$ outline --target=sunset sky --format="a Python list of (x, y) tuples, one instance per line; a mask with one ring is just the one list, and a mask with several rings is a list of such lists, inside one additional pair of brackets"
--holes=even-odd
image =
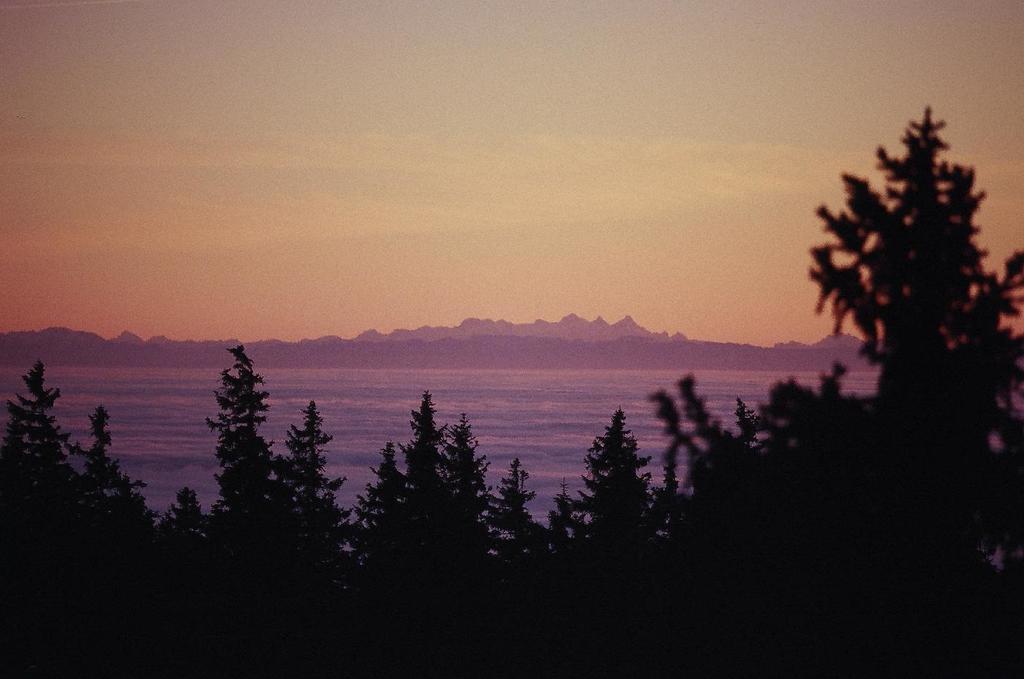
[(842, 204), (841, 171), (874, 176), (874, 150), (880, 143), (896, 151), (903, 126), (929, 106), (946, 122), (951, 159), (973, 165), (988, 196), (977, 219), (994, 266), (1024, 243), (1024, 2), (621, 2), (617, 3), (89, 1), (0, 0), (0, 331), (63, 325), (111, 336), (123, 330), (181, 338), (297, 338), (460, 322), (465, 317), (556, 320), (569, 312), (615, 320), (628, 313), (644, 326), (697, 338), (760, 343), (818, 339), (830, 329), (830, 318), (815, 316), (816, 289), (808, 278), (809, 248), (825, 238), (814, 208)]

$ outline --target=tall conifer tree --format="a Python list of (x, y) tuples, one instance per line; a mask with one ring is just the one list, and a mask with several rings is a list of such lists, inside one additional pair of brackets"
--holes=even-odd
[(119, 532), (126, 531), (147, 531), (152, 527), (153, 515), (147, 508), (140, 490), (145, 487), (145, 483), (133, 480), (121, 470), (119, 461), (109, 455), (112, 439), (109, 429), (109, 414), (101, 404), (89, 417), (92, 442), (87, 449), (77, 444), (72, 447), (72, 453), (84, 459), (84, 468), (81, 477), (86, 507), (93, 521), (101, 527), (115, 529)]
[(246, 551), (248, 558), (280, 558), (284, 556), (283, 544), (293, 537), (289, 491), (280, 477), (281, 461), (273, 455), (270, 443), (260, 433), (259, 428), (266, 420), (268, 392), (262, 389), (264, 379), (257, 373), (242, 345), (229, 349), (234, 359), (233, 367), (221, 372), (222, 387), (214, 393), (220, 410), (216, 418), (207, 418), (207, 424), (218, 436), (216, 455), (222, 469), (216, 477), (220, 487), (220, 497), (213, 507), (211, 527), (221, 543), (233, 552)]
[(340, 557), (342, 544), (348, 531), (347, 521), (349, 512), (338, 507), (335, 494), (344, 482), (344, 478), (329, 478), (325, 472), (326, 461), (325, 448), (334, 438), (323, 431), (323, 420), (313, 400), (303, 411), (303, 423), (301, 428), (292, 425), (287, 434), (286, 445), (290, 453), (285, 461), (285, 481), (291, 492), (297, 519), (299, 546), (304, 559), (314, 567), (324, 567), (337, 562)]
[(8, 420), (3, 441), (0, 445), (0, 522), (9, 525), (29, 525), (44, 521), (63, 519), (65, 524), (75, 516), (72, 507), (77, 501), (78, 487), (77, 476), (67, 460), (66, 449), (69, 434), (62, 432), (51, 412), (60, 394), (60, 389), (45, 387), (45, 369), (43, 363), (38, 361), (22, 379), (28, 391), (28, 396), (17, 395), (16, 400), (7, 402)]
[(865, 338), (863, 353), (881, 368), (878, 386), (878, 406), (890, 435), (886, 448), (870, 463), (896, 486), (885, 493), (898, 493), (903, 499), (894, 520), (902, 522), (907, 539), (919, 541), (914, 553), (939, 561), (952, 550), (967, 554), (982, 540), (1000, 542), (1013, 532), (1011, 552), (1024, 544), (1023, 523), (1008, 519), (992, 500), (1001, 496), (1016, 505), (1021, 490), (996, 479), (1004, 473), (1022, 478), (1024, 458), (993, 454), (991, 442), (1001, 436), (1000, 448), (1020, 450), (1022, 423), (1012, 411), (1024, 380), (1024, 336), (1008, 321), (1017, 314), (1024, 286), (1024, 250), (1013, 254), (1000, 274), (986, 269), (974, 217), (985, 195), (975, 188), (975, 170), (940, 158), (948, 146), (938, 133), (945, 127), (926, 110), (921, 122), (912, 122), (902, 138), (903, 155), (890, 155), (883, 147), (877, 150), (878, 166), (885, 178), (884, 191), (874, 191), (867, 180), (844, 174), (847, 208), (835, 214), (824, 206), (817, 211), (833, 241), (814, 249), (811, 276), (820, 286), (819, 310), (831, 306), (837, 333), (848, 318)]
[(429, 392), (424, 392), (419, 409), (412, 411), (410, 425), (414, 436), (409, 444), (402, 447), (406, 464), (405, 517), (408, 523), (408, 537), (411, 541), (410, 547), (418, 548), (437, 545), (439, 535), (445, 533), (450, 524), (451, 508), (447, 488), (442, 477), (442, 462), (441, 451), (444, 441), (444, 428), (437, 425), (435, 419), (436, 410)]
[(359, 559), (369, 564), (394, 557), (400, 549), (400, 541), (406, 525), (405, 514), (406, 477), (397, 466), (395, 444), (389, 441), (380, 452), (381, 460), (377, 467), (372, 469), (377, 481), (367, 484), (365, 492), (357, 498), (356, 513), (359, 523), (356, 535), (356, 551)]
[(486, 483), (486, 474), (489, 464), (485, 456), (476, 454), (478, 444), (467, 416), (463, 412), (458, 423), (446, 431), (443, 453), (442, 470), (450, 500), (451, 528), (455, 533), (453, 542), (462, 548), (482, 556), (488, 549), (487, 513), (491, 502), (490, 490)]
[(575, 509), (576, 503), (568, 492), (568, 485), (564, 478), (560, 484), (560, 490), (554, 499), (555, 508), (548, 512), (548, 538), (550, 549), (556, 554), (568, 551), (574, 539), (580, 536), (581, 528), (581, 522)]
[(634, 543), (640, 536), (641, 528), (646, 521), (651, 499), (649, 487), (651, 475), (642, 471), (651, 459), (637, 455), (638, 446), (635, 438), (625, 424), (625, 413), (620, 409), (614, 413), (610, 424), (603, 435), (596, 438), (585, 459), (587, 473), (583, 478), (585, 490), (581, 492), (577, 507), (586, 519), (586, 532), (589, 537), (606, 544), (616, 543), (624, 545)]
[(188, 487), (184, 487), (177, 491), (175, 502), (171, 504), (160, 520), (159, 527), (162, 534), (181, 540), (200, 540), (206, 537), (206, 517), (203, 513), (196, 492)]
[(530, 475), (522, 466), (520, 459), (516, 457), (512, 461), (506, 475), (500, 480), (497, 496), (494, 500), (492, 524), (496, 539), (495, 548), (499, 557), (505, 562), (512, 563), (526, 556), (534, 554), (540, 546), (539, 527), (534, 521), (527, 506), (536, 496), (535, 492), (527, 490), (526, 483)]

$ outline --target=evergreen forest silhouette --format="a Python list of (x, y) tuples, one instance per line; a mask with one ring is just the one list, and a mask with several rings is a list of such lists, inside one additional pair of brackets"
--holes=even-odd
[(735, 423), (712, 420), (692, 376), (652, 397), (670, 446), (657, 459), (640, 455), (622, 410), (615, 412), (583, 457), (583, 490), (571, 494), (564, 483), (543, 522), (530, 515), (530, 473), (516, 458), (495, 482), (466, 415), (452, 425), (438, 422), (430, 392), (411, 414), (409, 441), (383, 445), (373, 477), (352, 508), (339, 507), (335, 494), (344, 481), (324, 472), (332, 437), (312, 400), (280, 447), (260, 434), (269, 406), (262, 378), (242, 346), (233, 347), (207, 422), (217, 445), (219, 499), (202, 508), (193, 489), (182, 488), (166, 513), (154, 513), (111, 454), (110, 417), (101, 405), (90, 417), (90, 440), (73, 442), (51, 413), (61, 391), (47, 386), (41, 361), (24, 376), (25, 391), (10, 402), (0, 457), (0, 588), (3, 665), (20, 676), (207, 677), (696, 676), (1021, 676), (1024, 671), (1024, 424), (1020, 408), (1024, 338), (1010, 325), (1024, 301), (1024, 252), (1016, 253), (998, 273), (986, 269), (973, 218), (984, 194), (975, 189), (973, 169), (943, 161), (942, 125), (928, 112), (906, 130), (900, 157), (877, 151), (884, 188), (844, 174), (847, 202), (842, 212), (819, 208), (829, 242), (813, 250), (811, 276), (820, 288), (819, 310), (833, 313), (837, 332), (848, 323), (864, 337), (863, 354), (879, 368), (877, 394), (867, 398), (843, 394), (843, 367), (836, 364), (815, 389), (782, 381), (758, 409), (737, 400)]

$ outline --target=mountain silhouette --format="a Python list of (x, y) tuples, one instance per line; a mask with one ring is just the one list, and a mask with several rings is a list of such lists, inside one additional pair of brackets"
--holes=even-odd
[(571, 312), (555, 323), (539, 319), (529, 323), (514, 323), (503, 320), (468, 318), (455, 327), (425, 326), (412, 330), (398, 329), (386, 334), (371, 329), (356, 336), (356, 341), (396, 341), (416, 339), (428, 341), (443, 339), (460, 339), (485, 336), (535, 337), (590, 341), (603, 341), (619, 339), (625, 337), (640, 337), (657, 340), (685, 339), (684, 335), (677, 333), (672, 336), (665, 332), (653, 332), (639, 325), (632, 317), (627, 315), (617, 322), (610, 324), (599, 316), (594, 321), (589, 321)]
[[(367, 331), (352, 339), (330, 336), (296, 341), (266, 340), (246, 343), (253, 356), (267, 367), (438, 368), (558, 369), (563, 368), (658, 369), (720, 369), (814, 371), (837, 361), (855, 369), (866, 365), (857, 352), (861, 341), (849, 335), (831, 336), (811, 345), (795, 342), (780, 343), (772, 347), (691, 340), (682, 335), (648, 331), (628, 316), (612, 324), (599, 317), (591, 322), (571, 313), (555, 323), (542, 320), (521, 324), (485, 319), (467, 319), (455, 327), (424, 327), (387, 333)], [(172, 340), (160, 335), (147, 340), (127, 331), (110, 340), (90, 332), (55, 327), (37, 331), (19, 331), (0, 334), (0, 364), (22, 366), (41, 358), (51, 365), (85, 366), (210, 367), (221, 365), (224, 347), (240, 343), (235, 339), (213, 340)]]

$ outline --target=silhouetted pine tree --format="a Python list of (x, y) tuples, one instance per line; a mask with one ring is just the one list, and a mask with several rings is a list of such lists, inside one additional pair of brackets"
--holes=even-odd
[[(984, 253), (974, 240), (979, 230), (972, 220), (985, 194), (974, 190), (974, 170), (938, 159), (948, 145), (937, 135), (945, 123), (933, 121), (927, 109), (921, 123), (913, 122), (903, 137), (904, 157), (892, 157), (882, 148), (878, 149), (879, 168), (885, 175), (885, 192), (874, 192), (866, 180), (844, 174), (848, 210), (836, 214), (821, 206), (818, 213), (835, 242), (813, 249), (812, 277), (821, 287), (820, 309), (831, 303), (837, 333), (848, 316), (865, 336), (864, 353), (882, 367), (878, 394), (887, 401), (902, 393), (911, 398), (934, 397), (925, 390), (965, 376), (971, 378), (967, 386), (982, 393), (940, 393), (959, 406), (970, 397), (984, 396), (981, 414), (993, 410), (996, 394), (1021, 379), (1021, 367), (1014, 362), (1020, 355), (1022, 338), (999, 322), (1015, 314), (1014, 295), (1024, 287), (1024, 251), (1010, 258), (1002, 277), (984, 269)], [(954, 375), (934, 373), (939, 368), (958, 369)], [(989, 426), (988, 417), (971, 428)], [(961, 415), (956, 424), (971, 424)], [(967, 366), (975, 373), (961, 374)]]
[(450, 532), (452, 510), (448, 490), (441, 475), (442, 469), (441, 449), (444, 443), (444, 429), (435, 423), (436, 411), (429, 392), (424, 392), (419, 409), (412, 411), (410, 425), (414, 436), (409, 444), (402, 446), (406, 468), (405, 509), (404, 516), (407, 523), (406, 534), (411, 549), (418, 550), (438, 547), (442, 537)]
[(486, 474), (489, 464), (485, 456), (476, 454), (478, 444), (467, 416), (463, 412), (458, 423), (445, 431), (441, 471), (450, 498), (451, 528), (455, 533), (452, 541), (468, 555), (473, 554), (481, 557), (489, 551), (487, 516), (491, 500), (490, 489), (486, 483)]
[(1024, 278), (1024, 250), (1009, 258), (1002, 276), (986, 270), (973, 218), (985, 194), (974, 189), (974, 170), (939, 159), (948, 146), (938, 135), (944, 124), (933, 120), (929, 109), (921, 122), (912, 122), (902, 139), (905, 155), (895, 158), (880, 147), (877, 157), (886, 182), (884, 192), (874, 192), (866, 180), (844, 174), (848, 209), (837, 214), (823, 207), (818, 212), (834, 242), (815, 249), (811, 275), (821, 288), (819, 309), (830, 303), (837, 332), (848, 317), (865, 338), (863, 352), (881, 368), (877, 404), (891, 438), (873, 462), (896, 487), (884, 492), (902, 497), (893, 515), (905, 540), (917, 543), (910, 553), (932, 563), (946, 561), (953, 550), (970, 559), (980, 540), (1011, 553), (1024, 543), (1021, 521), (1010, 520), (1000, 508), (1023, 491), (1005, 485), (1006, 473), (1022, 476), (1024, 460), (993, 453), (992, 437), (1008, 438), (1008, 451), (1022, 426), (1013, 412), (1013, 399), (1023, 383), (1024, 338), (1007, 320), (1017, 315)]
[(535, 555), (543, 544), (540, 538), (540, 527), (534, 521), (526, 505), (536, 497), (535, 492), (525, 489), (529, 474), (522, 466), (517, 456), (511, 462), (508, 472), (500, 481), (491, 516), (491, 525), (495, 535), (495, 547), (498, 557), (506, 563), (514, 563), (526, 557)]
[(694, 587), (680, 596), (704, 616), (672, 636), (705, 640), (695, 650), (716, 649), (708, 666), (731, 673), (777, 673), (797, 662), (808, 673), (828, 673), (842, 656), (849, 672), (985, 674), (995, 667), (1021, 667), (1021, 654), (1004, 641), (1022, 628), (1015, 615), (1002, 605), (1004, 589), (1024, 591), (1006, 578), (997, 579), (978, 548), (986, 542), (1008, 552), (1019, 546), (1022, 492), (1021, 428), (1010, 395), (1020, 387), (1023, 339), (1008, 323), (1024, 285), (1024, 255), (1015, 255), (1001, 276), (984, 271), (972, 218), (983, 195), (973, 191), (973, 171), (938, 160), (944, 146), (929, 112), (904, 135), (905, 157), (877, 154), (888, 185), (875, 193), (866, 181), (845, 175), (848, 212), (818, 211), (835, 242), (815, 249), (812, 276), (821, 286), (821, 309), (830, 302), (838, 331), (848, 317), (865, 337), (864, 353), (881, 368), (878, 396), (866, 400), (841, 394), (841, 366), (823, 378), (818, 392), (791, 382), (775, 385), (757, 423), (751, 410), (738, 403), (738, 436), (725, 431), (711, 419), (690, 378), (679, 383), (683, 414), (663, 394), (661, 414), (677, 446), (689, 452), (686, 548)]
[[(238, 575), (225, 569), (222, 556), (213, 550), (208, 536), (209, 518), (203, 511), (195, 491), (187, 486), (177, 491), (175, 500), (161, 516), (157, 528), (161, 558), (157, 565), (161, 575), (158, 587), (163, 594), (162, 606), (153, 613), (161, 631), (155, 662), (162, 672), (186, 675), (199, 664), (210, 667), (217, 655), (207, 640), (216, 634), (223, 643), (226, 629), (257, 623), (253, 618), (237, 621), (238, 613), (230, 599), (225, 599), (222, 582)], [(225, 615), (229, 616), (226, 624), (220, 617)]]
[(377, 562), (394, 558), (400, 549), (400, 542), (406, 525), (405, 512), (405, 500), (406, 478), (397, 466), (395, 445), (389, 441), (380, 452), (381, 460), (378, 466), (372, 469), (377, 481), (367, 484), (364, 494), (358, 496), (355, 510), (359, 523), (356, 535), (356, 550), (359, 560), (370, 566)]
[[(940, 159), (948, 145), (938, 136), (943, 126), (926, 110), (923, 121), (911, 123), (903, 138), (904, 153), (900, 158), (878, 149), (879, 168), (885, 174), (885, 190), (874, 192), (867, 181), (846, 174), (847, 209), (837, 214), (822, 207), (818, 213), (833, 241), (813, 250), (812, 278), (821, 286), (819, 310), (830, 305), (837, 332), (848, 318), (865, 337), (863, 353), (881, 368), (876, 401), (878, 439), (860, 462), (875, 474), (859, 493), (871, 499), (866, 512), (884, 516), (885, 523), (873, 531), (893, 565), (891, 580), (901, 576), (914, 584), (890, 599), (893, 620), (926, 619), (915, 631), (915, 642), (936, 638), (947, 655), (977, 636), (982, 611), (977, 592), (989, 569), (978, 548), (1019, 559), (1024, 545), (1024, 424), (1014, 400), (1022, 396), (1024, 337), (1009, 321), (1018, 314), (1024, 283), (1024, 251), (1013, 254), (1001, 275), (986, 269), (973, 218), (985, 195), (974, 188), (974, 170)], [(940, 603), (930, 597), (936, 588), (946, 592)]]
[(325, 472), (326, 461), (325, 446), (334, 439), (323, 431), (323, 421), (314, 401), (310, 401), (303, 413), (302, 429), (292, 425), (287, 434), (286, 445), (290, 453), (285, 460), (285, 482), (290, 490), (297, 515), (298, 545), (301, 557), (307, 564), (319, 569), (329, 569), (338, 565), (343, 542), (347, 537), (349, 512), (338, 507), (335, 494), (344, 482), (344, 478), (328, 478)]
[(135, 538), (139, 539), (149, 532), (153, 523), (153, 516), (147, 507), (139, 489), (146, 487), (144, 482), (131, 480), (121, 469), (118, 460), (110, 457), (108, 453), (112, 440), (109, 430), (109, 414), (103, 406), (98, 406), (89, 417), (92, 443), (87, 449), (78, 444), (71, 447), (71, 453), (84, 459), (84, 469), (80, 477), (86, 511), (94, 525), (102, 530), (115, 532), (119, 539), (128, 539), (128, 533), (133, 533)]
[(61, 431), (50, 413), (60, 395), (60, 389), (45, 387), (45, 369), (42, 362), (37, 362), (23, 378), (29, 396), (16, 395), (16, 401), (7, 401), (8, 421), (0, 451), (0, 522), (9, 527), (22, 526), (26, 528), (34, 523), (57, 521), (67, 522), (74, 514), (69, 507), (77, 498), (77, 476), (68, 462), (65, 450), (69, 435)]
[(580, 536), (581, 530), (581, 521), (575, 510), (576, 503), (569, 494), (567, 483), (564, 478), (560, 484), (560, 490), (554, 499), (554, 509), (548, 511), (548, 536), (549, 548), (556, 553), (566, 552), (570, 547), (574, 539)]
[(651, 501), (650, 474), (642, 471), (651, 458), (639, 456), (636, 439), (625, 425), (625, 415), (620, 408), (614, 413), (610, 424), (605, 430), (605, 434), (596, 438), (585, 459), (587, 474), (583, 477), (585, 488), (581, 493), (576, 508), (585, 516), (585, 533), (604, 547), (634, 545), (641, 539)]
[(235, 360), (232, 368), (221, 372), (222, 387), (214, 393), (220, 410), (216, 418), (207, 418), (207, 424), (218, 436), (216, 455), (222, 469), (216, 477), (220, 487), (220, 498), (214, 505), (211, 517), (211, 531), (217, 542), (231, 554), (244, 557), (254, 564), (264, 561), (276, 561), (278, 565), (287, 560), (294, 537), (294, 523), (291, 519), (290, 492), (278, 474), (283, 463), (271, 453), (271, 444), (259, 432), (259, 428), (266, 420), (268, 392), (261, 389), (263, 377), (254, 371), (252, 362), (245, 352), (242, 345), (229, 349)]
[[(91, 618), (104, 613), (95, 607), (92, 594), (94, 561), (88, 557), (92, 534), (83, 515), (82, 482), (65, 455), (69, 434), (62, 432), (52, 412), (61, 390), (46, 387), (44, 365), (37, 361), (23, 379), (28, 394), (7, 402), (8, 420), (0, 451), (0, 602), (0, 632), (5, 650), (4, 668), (16, 674), (35, 672), (58, 675), (70, 672), (74, 660), (86, 657), (96, 636), (91, 629), (80, 629), (86, 622), (85, 610)], [(61, 639), (56, 651), (53, 639)], [(102, 601), (102, 593), (94, 596)]]
[(82, 635), (84, 640), (95, 634), (89, 645), (98, 658), (105, 654), (110, 632), (129, 629), (135, 623), (147, 621), (152, 590), (150, 576), (153, 539), (153, 516), (139, 491), (145, 484), (131, 480), (120, 468), (118, 461), (110, 457), (108, 451), (111, 444), (108, 413), (101, 405), (89, 416), (92, 442), (87, 449), (76, 443), (70, 448), (73, 455), (84, 458), (84, 469), (78, 478), (80, 510), (82, 514), (83, 545), (75, 556), (83, 561), (78, 571), (84, 581), (78, 605), (90, 611), (95, 627)]
[(184, 487), (176, 492), (176, 501), (169, 506), (167, 510), (161, 517), (159, 524), (160, 532), (166, 536), (172, 536), (176, 539), (185, 540), (200, 540), (205, 538), (207, 518), (203, 513), (195, 491), (188, 487)]

